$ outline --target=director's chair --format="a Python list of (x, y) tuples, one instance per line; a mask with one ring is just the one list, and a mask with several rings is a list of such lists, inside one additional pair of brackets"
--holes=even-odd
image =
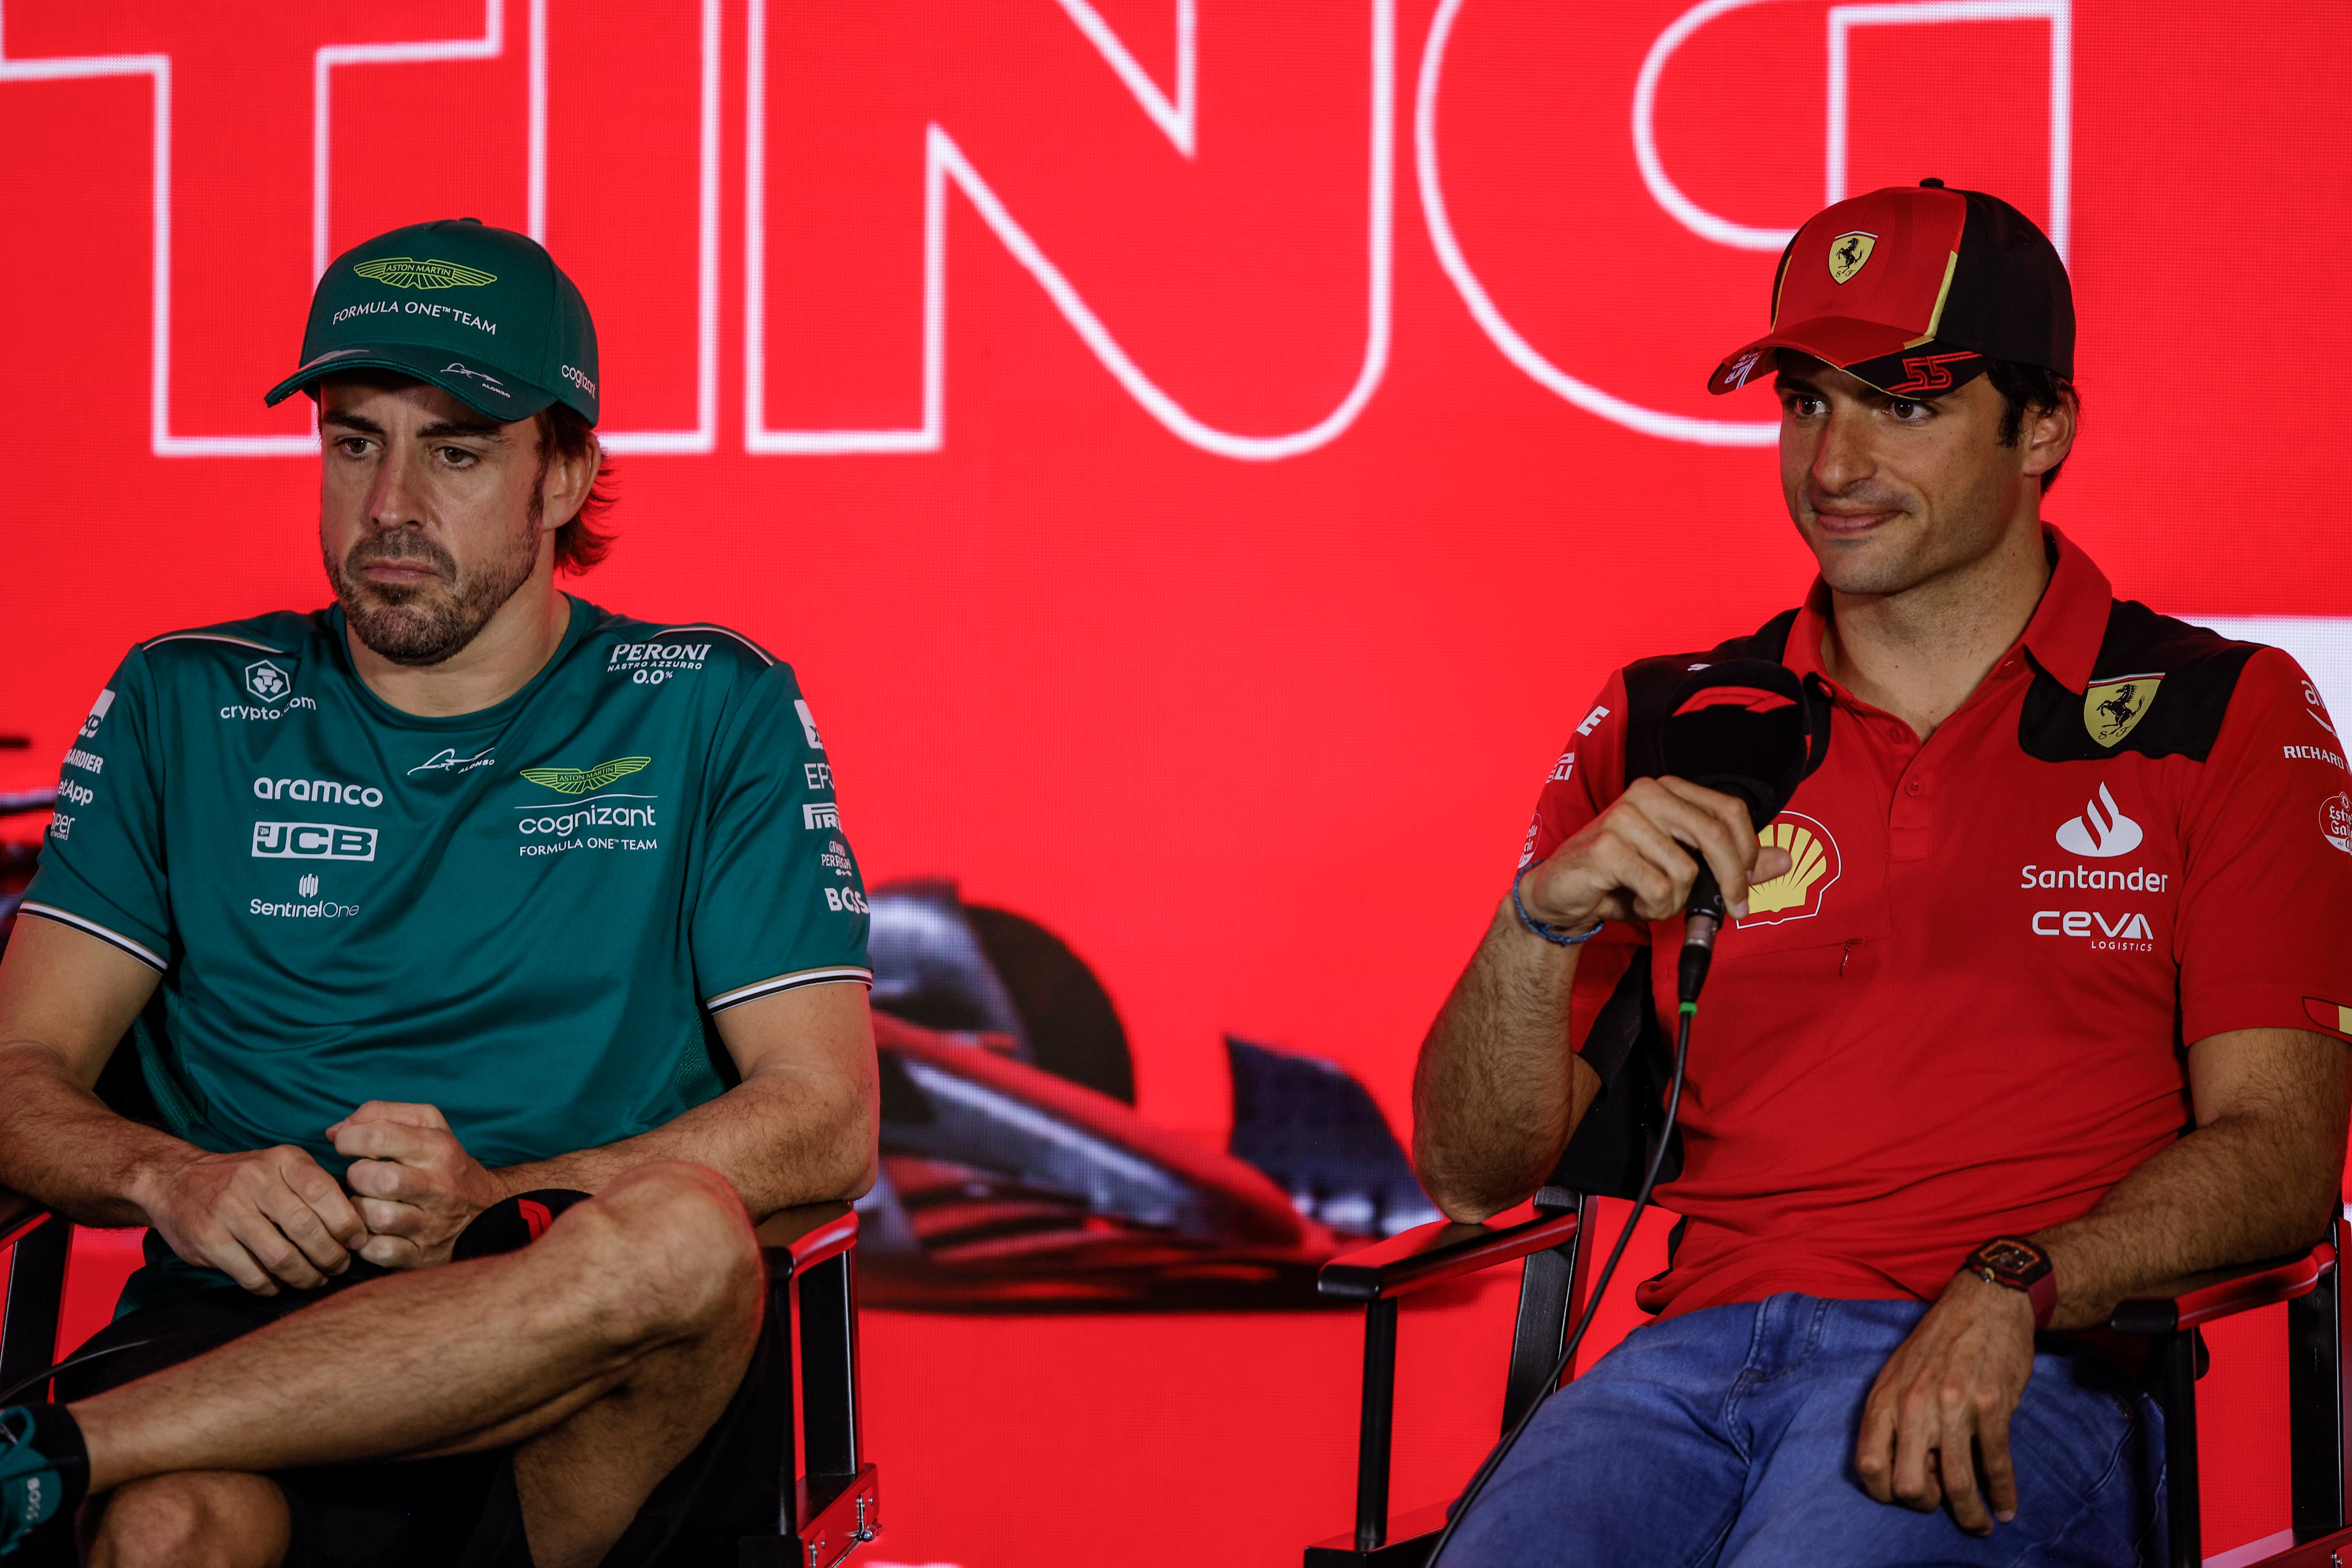
[[(1658, 1047), (1644, 952), (1596, 1020), (1583, 1053), (1605, 1085), (1548, 1184), (1535, 1195), (1535, 1217), (1510, 1225), (1426, 1224), (1326, 1263), (1318, 1279), (1323, 1296), (1366, 1306), (1355, 1528), (1305, 1549), (1305, 1568), (1423, 1568), (1447, 1520), (1443, 1502), (1391, 1515), (1388, 1499), (1398, 1312), (1403, 1297), (1517, 1259), (1522, 1266), (1520, 1294), (1503, 1397), (1500, 1429), (1507, 1433), (1538, 1398), (1588, 1301), (1591, 1259), (1584, 1242), (1601, 1196), (1633, 1199), (1661, 1133), (1667, 1062)], [(2178, 1294), (2122, 1302), (2110, 1327), (2149, 1343), (2141, 1381), (2164, 1412), (2168, 1507), (2162, 1568), (2198, 1568), (2201, 1562), (2195, 1388), (2208, 1363), (2200, 1326), (2264, 1306), (2285, 1303), (2291, 1419), (2292, 1544), (2239, 1568), (2341, 1568), (2352, 1551), (2352, 1453), (2346, 1441), (2352, 1398), (2347, 1381), (2345, 1290), (2337, 1261), (2352, 1247), (2352, 1224), (2343, 1213), (2308, 1252), (2189, 1280)], [(1659, 1179), (1662, 1184), (1680, 1171), (1679, 1149), (1669, 1148)]]
[[(737, 1568), (833, 1568), (875, 1535), (879, 1524), (877, 1470), (864, 1456), (854, 1265), (859, 1219), (848, 1205), (836, 1203), (782, 1210), (758, 1229), (771, 1280), (769, 1310), (786, 1329), (786, 1343), (797, 1340), (801, 1415), (798, 1443), (787, 1416), (777, 1479), (774, 1531), (739, 1540)], [(0, 1391), (44, 1373), (57, 1359), (58, 1324), (76, 1226), (0, 1189), (0, 1266), (6, 1268), (5, 1298), (0, 1298)], [(47, 1387), (44, 1378), (16, 1398), (42, 1398)]]

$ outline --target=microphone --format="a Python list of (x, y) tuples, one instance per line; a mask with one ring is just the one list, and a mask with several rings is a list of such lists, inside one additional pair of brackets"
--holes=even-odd
[[(1660, 772), (1741, 799), (1759, 830), (1779, 814), (1800, 784), (1826, 756), (1832, 710), (1826, 690), (1775, 662), (1738, 659), (1695, 666), (1670, 699), (1659, 736)], [(1426, 1561), (1435, 1565), (1461, 1523), (1552, 1391), (1560, 1386), (1650, 1199), (1674, 1140), (1696, 1002), (1711, 961), (1714, 941), (1727, 910), (1716, 878), (1702, 857), (1686, 906), (1686, 934), (1678, 973), (1679, 1014), (1663, 1125), (1651, 1143), (1648, 1164), (1632, 1209), (1552, 1371), (1471, 1480)]]
[[(1813, 702), (1796, 675), (1780, 663), (1754, 659), (1733, 659), (1697, 668), (1675, 691), (1661, 732), (1663, 773), (1741, 800), (1759, 832), (1780, 812), (1796, 788), (1822, 758), (1828, 736), (1826, 705), (1816, 726)], [(1728, 913), (1715, 873), (1702, 856), (1686, 907), (1685, 940), (1678, 970), (1678, 1001), (1695, 1003), (1711, 963), (1715, 940)]]

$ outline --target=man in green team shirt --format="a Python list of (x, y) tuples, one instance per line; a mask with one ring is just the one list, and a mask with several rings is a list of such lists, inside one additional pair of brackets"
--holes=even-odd
[[(0, 1556), (70, 1553), (77, 1508), (92, 1563), (575, 1564), (701, 1561), (756, 1525), (761, 1447), (781, 1432), (753, 1225), (787, 1205), (858, 1196), (874, 1179), (876, 1094), (862, 880), (840, 828), (830, 762), (790, 668), (725, 627), (634, 622), (558, 592), (553, 573), (601, 554), (596, 344), (585, 302), (537, 244), (467, 218), (395, 230), (338, 258), (317, 289), (299, 370), (270, 395), (316, 396), (322, 451), (320, 544), (335, 605), (163, 636), (134, 647), (99, 698), (66, 761), (67, 791), (0, 973), (0, 1184), (91, 1226), (149, 1226), (147, 1261), (96, 1344), (124, 1347), (59, 1386), (73, 1402), (0, 1410)], [(163, 1126), (118, 1116), (91, 1088), (126, 1036)], [(524, 1194), (554, 1223), (520, 1249), (452, 1265)]]

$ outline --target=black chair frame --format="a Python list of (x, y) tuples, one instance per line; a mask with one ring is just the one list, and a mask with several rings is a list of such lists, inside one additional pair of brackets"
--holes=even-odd
[[(2173, 1296), (2127, 1300), (2113, 1314), (2113, 1329), (2150, 1342), (2145, 1381), (2165, 1413), (2168, 1507), (2163, 1568), (2197, 1568), (2201, 1559), (2195, 1387), (2206, 1366), (2200, 1326), (2266, 1305), (2286, 1304), (2294, 1545), (2262, 1560), (2260, 1568), (2342, 1568), (2343, 1553), (2352, 1552), (2352, 1448), (2346, 1441), (2352, 1404), (2346, 1352), (2347, 1306), (2338, 1260), (2352, 1247), (2352, 1222), (2340, 1214), (2326, 1239), (2305, 1254), (2205, 1278)], [(1428, 1224), (1329, 1262), (1318, 1283), (1326, 1297), (1365, 1303), (1366, 1318), (1355, 1529), (1307, 1548), (1306, 1568), (1423, 1568), (1445, 1521), (1444, 1504), (1391, 1515), (1389, 1484), (1397, 1316), (1403, 1297), (1517, 1258), (1523, 1263), (1518, 1311), (1505, 1384), (1501, 1427), (1507, 1432), (1540, 1394), (1590, 1289), (1585, 1230), (1594, 1218), (1592, 1194), (1550, 1185), (1537, 1194), (1535, 1217), (1510, 1225)]]
[[(854, 1254), (858, 1233), (857, 1215), (845, 1205), (835, 1204), (783, 1211), (759, 1230), (770, 1281), (769, 1309), (785, 1330), (785, 1343), (797, 1342), (801, 1419), (797, 1443), (789, 1416), (782, 1436), (774, 1531), (739, 1541), (737, 1568), (836, 1568), (879, 1527), (878, 1471), (864, 1454)], [(5, 1298), (0, 1298), (0, 1390), (42, 1373), (57, 1360), (58, 1333), (75, 1226), (62, 1217), (37, 1210), (19, 1215), (0, 1230), (0, 1262), (8, 1268)], [(44, 1396), (46, 1383), (18, 1397)]]

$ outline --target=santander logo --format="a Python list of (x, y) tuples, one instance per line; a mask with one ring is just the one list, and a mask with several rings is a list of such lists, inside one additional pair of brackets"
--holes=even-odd
[(2073, 854), (2093, 858), (2110, 858), (2126, 854), (2140, 846), (2144, 837), (2141, 826), (2123, 814), (2105, 784), (2100, 784), (2095, 801), (2088, 802), (2082, 816), (2070, 819), (2057, 828), (2055, 837), (2058, 846)]

